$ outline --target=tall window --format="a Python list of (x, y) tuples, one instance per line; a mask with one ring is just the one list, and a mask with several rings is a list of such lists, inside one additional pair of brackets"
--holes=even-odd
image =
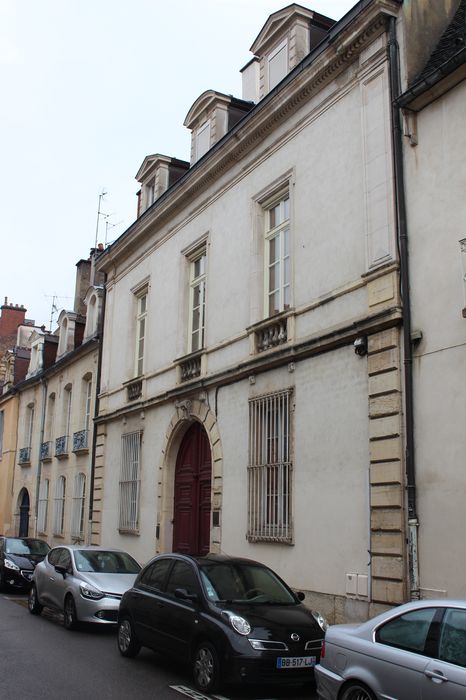
[(146, 291), (137, 296), (136, 334), (136, 345), (135, 372), (136, 376), (142, 376), (144, 369), (144, 358), (146, 331), (147, 309), (147, 291)]
[(265, 302), (266, 316), (271, 316), (289, 308), (291, 291), (290, 282), (290, 248), (289, 195), (287, 193), (265, 210)]
[(200, 159), (210, 148), (210, 121), (208, 121), (198, 129), (196, 136), (196, 161)]
[(33, 437), (34, 417), (34, 405), (30, 404), (27, 408), (26, 427), (26, 446), (31, 449)]
[(140, 460), (141, 432), (135, 432), (122, 435), (122, 445), (119, 490), (119, 529), (123, 531), (136, 532), (139, 530), (139, 511), (140, 489)]
[(195, 257), (191, 259), (190, 266), (190, 307), (189, 348), (189, 352), (194, 352), (204, 347), (205, 319), (206, 272), (206, 252), (205, 249)]
[(49, 480), (45, 479), (40, 482), (39, 492), (38, 507), (38, 531), (44, 534), (47, 530), (48, 503), (49, 491)]
[(64, 531), (64, 523), (65, 501), (66, 480), (64, 476), (60, 476), (57, 481), (55, 490), (54, 509), (53, 530), (53, 534), (58, 535), (62, 535)]
[(290, 445), (291, 389), (278, 392), (249, 400), (249, 456), (248, 479), (248, 540), (253, 541), (271, 541), (292, 542), (291, 488), (292, 466)]
[(85, 402), (84, 409), (84, 430), (88, 431), (90, 426), (92, 406), (91, 407), (92, 389), (92, 380), (85, 380), (84, 395)]
[(55, 407), (55, 393), (53, 393), (48, 396), (47, 408), (46, 427), (45, 436), (48, 441), (52, 440), (54, 433)]
[(84, 535), (84, 523), (85, 501), (85, 476), (82, 472), (75, 476), (72, 506), (71, 531), (71, 536), (76, 539), (82, 539)]
[(70, 435), (71, 425), (71, 420), (72, 398), (72, 389), (70, 384), (65, 389), (64, 399), (65, 415), (65, 429), (64, 433), (67, 437)]
[(288, 71), (288, 51), (287, 40), (279, 44), (268, 56), (268, 78), (269, 90), (272, 90), (286, 75)]

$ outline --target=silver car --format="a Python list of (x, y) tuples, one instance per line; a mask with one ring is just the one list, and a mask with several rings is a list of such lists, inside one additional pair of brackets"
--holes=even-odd
[(466, 700), (466, 600), (426, 600), (409, 603), (392, 609), (362, 624), (352, 625), (334, 625), (327, 630), (319, 664), (314, 671), (320, 700)]
[(64, 613), (64, 627), (70, 630), (75, 628), (81, 622), (91, 622), (103, 624), (113, 624), (117, 622), (118, 609), (123, 593), (132, 586), (141, 566), (125, 551), (96, 547), (69, 546), (57, 546), (51, 550), (42, 562), (35, 567), (28, 603), (29, 611), (33, 614), (40, 614), (44, 606)]

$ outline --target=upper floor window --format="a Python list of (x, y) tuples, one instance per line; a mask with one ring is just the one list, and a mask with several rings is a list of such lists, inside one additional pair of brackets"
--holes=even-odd
[(210, 148), (210, 121), (208, 121), (199, 128), (196, 134), (196, 161), (200, 159)]
[(72, 398), (72, 389), (71, 385), (65, 386), (64, 397), (64, 435), (69, 437), (71, 428), (71, 420)]
[(26, 446), (31, 448), (32, 444), (33, 437), (34, 419), (34, 405), (30, 404), (27, 408), (26, 423)]
[(287, 40), (284, 40), (270, 53), (267, 60), (268, 70), (268, 85), (270, 91), (285, 77), (288, 72), (288, 44)]
[(89, 378), (84, 380), (83, 394), (84, 404), (84, 430), (88, 431), (90, 427), (91, 420), (92, 404), (92, 379)]
[(144, 187), (145, 197), (145, 209), (149, 208), (153, 204), (155, 200), (155, 180), (153, 179)]
[(290, 283), (290, 203), (288, 191), (265, 207), (265, 269), (264, 273), (265, 285), (265, 316), (271, 316), (288, 309), (290, 305), (291, 288)]
[(194, 352), (204, 347), (205, 321), (206, 270), (206, 251), (204, 247), (202, 251), (197, 253), (190, 261), (190, 279), (189, 302), (189, 352)]
[(53, 439), (54, 433), (55, 409), (55, 393), (51, 393), (48, 398), (47, 405), (46, 419), (45, 432), (45, 439), (49, 441)]
[(135, 367), (135, 376), (141, 376), (144, 371), (144, 359), (147, 318), (147, 289), (137, 295), (136, 331)]

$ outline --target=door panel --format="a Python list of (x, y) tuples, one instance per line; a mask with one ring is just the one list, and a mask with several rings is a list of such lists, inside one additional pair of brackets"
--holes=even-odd
[(211, 452), (208, 437), (203, 427), (198, 423), (194, 423), (188, 430), (183, 439), (178, 453), (175, 476), (174, 513), (173, 544), (173, 551), (188, 554), (205, 554), (209, 552), (210, 544), (211, 484)]

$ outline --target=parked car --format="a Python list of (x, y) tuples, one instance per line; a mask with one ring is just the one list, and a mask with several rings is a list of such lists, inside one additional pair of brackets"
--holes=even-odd
[(8, 586), (14, 589), (23, 590), (29, 590), (34, 569), (37, 563), (43, 560), (50, 548), (47, 542), (41, 539), (0, 536), (0, 590)]
[(44, 606), (64, 613), (64, 626), (71, 631), (81, 622), (90, 622), (102, 624), (116, 624), (119, 605), (124, 592), (131, 587), (141, 567), (134, 558), (124, 551), (97, 547), (59, 546), (52, 549), (41, 563), (35, 569), (31, 588), (29, 594), (28, 607), (31, 614), (40, 614)]
[(444, 600), (426, 600), (409, 603), (392, 609), (362, 624), (331, 626), (326, 633), (320, 663), (315, 669), (318, 693), (321, 700), (375, 700), (381, 698), (391, 698), (395, 700), (458, 700), (466, 698), (466, 601)]
[(326, 622), (321, 615), (306, 608), (302, 603), (305, 594), (295, 594), (283, 580), (269, 568), (255, 561), (221, 555), (191, 556), (171, 554), (157, 556), (142, 569), (133, 587), (125, 593), (120, 605), (117, 637), (120, 653), (126, 657), (135, 657), (142, 646), (167, 653), (177, 659), (191, 665), (195, 684), (203, 692), (213, 692), (222, 682), (305, 683), (313, 679), (314, 665), (319, 658)]

